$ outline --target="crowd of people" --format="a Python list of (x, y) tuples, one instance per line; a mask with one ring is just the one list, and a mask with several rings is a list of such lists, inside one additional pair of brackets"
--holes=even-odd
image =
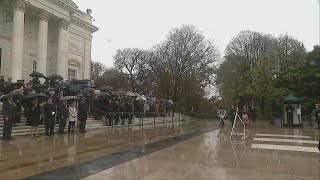
[[(13, 83), (10, 77), (6, 82), (3, 76), (0, 77), (0, 93), (6, 95), (5, 100), (2, 99), (3, 104), (2, 108), (4, 121), (3, 136), (4, 141), (11, 138), (12, 127), (15, 127), (17, 123), (21, 123), (21, 116), (26, 117), (26, 125), (31, 127), (31, 137), (39, 137), (38, 129), (39, 125), (45, 125), (45, 135), (50, 136), (54, 134), (55, 125), (59, 123), (58, 133), (63, 135), (68, 121), (68, 133), (74, 133), (77, 124), (80, 133), (86, 133), (85, 129), (88, 112), (98, 120), (103, 120), (107, 126), (120, 125), (124, 125), (125, 123), (132, 124), (134, 117), (161, 116), (170, 116), (173, 110), (173, 102), (169, 100), (156, 100), (152, 97), (147, 97), (127, 96), (124, 94), (120, 95), (111, 93), (105, 93), (93, 88), (81, 89), (70, 92), (68, 88), (56, 88), (56, 85), (66, 82), (59, 81), (49, 82), (49, 86), (37, 92), (34, 87), (40, 84), (39, 78), (33, 78), (33, 80), (25, 84), (24, 81), (18, 81), (23, 85), (21, 87), (13, 86), (8, 93), (6, 88)], [(21, 93), (24, 97), (21, 99), (15, 98), (14, 93)], [(35, 96), (41, 93), (46, 95), (44, 101), (42, 96)], [(28, 101), (23, 99), (30, 96), (34, 96), (33, 98), (28, 98)]]
[(246, 125), (251, 121), (251, 122), (255, 122), (256, 120), (256, 110), (254, 106), (253, 106), (250, 108), (244, 108), (240, 110), (238, 109), (234, 106), (232, 106), (229, 111), (227, 115), (227, 113), (226, 109), (222, 108), (224, 107), (218, 109), (217, 112), (217, 116), (219, 119), (221, 124), (224, 125), (225, 122), (228, 116), (231, 122), (231, 125), (233, 125), (237, 115), (241, 118), (242, 122)]

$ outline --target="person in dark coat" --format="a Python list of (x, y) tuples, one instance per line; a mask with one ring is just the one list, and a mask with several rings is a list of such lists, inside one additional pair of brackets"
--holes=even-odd
[(293, 112), (295, 111), (294, 107), (290, 104), (285, 108), (285, 110), (287, 113), (287, 120), (288, 124), (293, 125)]
[(233, 126), (236, 115), (236, 113), (237, 109), (232, 105), (231, 109), (229, 111), (229, 115), (231, 122), (231, 126)]
[[(57, 107), (57, 112), (59, 112), (59, 104), (62, 102), (63, 92), (64, 91), (56, 91), (56, 93), (53, 100), (54, 100), (54, 103)], [(59, 113), (58, 113), (56, 117), (56, 123), (59, 124), (60, 124), (61, 118)]]
[(79, 116), (78, 114), (79, 122), (79, 131), (80, 133), (84, 133), (86, 132), (85, 129), (87, 117), (87, 115), (89, 108), (89, 104), (85, 102), (86, 98), (85, 96), (82, 96), (78, 106), (79, 106)]
[(16, 116), (15, 121), (13, 127), (16, 127), (16, 123), (20, 123), (21, 121), (21, 105), (19, 100), (16, 100), (14, 101), (15, 107)]
[(95, 119), (99, 120), (103, 119), (102, 118), (103, 113), (100, 111), (104, 109), (104, 106), (103, 101), (101, 97), (98, 97), (98, 98), (94, 100), (95, 116), (94, 114), (95, 118)]
[(133, 118), (133, 106), (132, 102), (127, 102), (126, 105), (126, 110), (128, 118), (128, 124), (132, 124)]
[(50, 96), (48, 99), (47, 103), (43, 106), (45, 117), (45, 134), (46, 136), (53, 135), (54, 133), (55, 120), (56, 110), (56, 106), (57, 105), (53, 104), (53, 98)]
[(256, 120), (256, 110), (254, 106), (252, 106), (249, 112), (249, 115), (250, 121), (251, 119), (254, 123)]
[(59, 103), (58, 108), (58, 115), (60, 116), (60, 120), (59, 131), (60, 134), (64, 134), (64, 132), (68, 116), (69, 112), (67, 104), (67, 100), (61, 100), (63, 101)]
[(318, 129), (320, 126), (320, 109), (319, 105), (316, 105), (316, 109), (314, 111), (314, 115), (316, 123), (317, 121)]
[(12, 96), (8, 96), (7, 99), (8, 100), (4, 102), (2, 106), (3, 118), (4, 122), (3, 129), (3, 140), (13, 140), (12, 136), (11, 138), (12, 128), (13, 123), (15, 120), (15, 112), (13, 104), (13, 98)]
[(113, 108), (114, 118), (114, 124), (117, 125), (118, 125), (120, 116), (120, 110), (119, 101), (114, 101), (112, 104)]
[(106, 114), (107, 112), (106, 117), (106, 124), (107, 126), (111, 126), (113, 122), (113, 116), (114, 118), (113, 109), (112, 102), (113, 101), (109, 100), (106, 106)]
[(38, 102), (38, 99), (34, 98), (32, 102), (32, 106), (30, 114), (30, 118), (31, 132), (31, 137), (34, 137), (34, 133), (37, 138), (38, 136), (38, 126), (40, 125), (41, 117), (41, 107)]
[[(30, 114), (32, 106), (31, 102), (26, 102), (23, 104), (24, 110), (24, 116), (26, 117), (27, 121), (26, 125), (29, 126), (30, 126)], [(30, 83), (27, 83), (25, 88), (23, 90), (23, 95), (26, 96), (30, 94), (32, 91), (33, 93), (33, 89), (31, 87)]]
[(124, 102), (120, 102), (119, 107), (120, 113), (121, 123), (120, 121), (121, 125), (124, 125), (125, 120), (127, 115), (126, 108), (126, 106)]

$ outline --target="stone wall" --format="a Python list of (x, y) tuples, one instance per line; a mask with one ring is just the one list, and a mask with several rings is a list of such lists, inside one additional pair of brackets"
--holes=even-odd
[[(78, 21), (71, 21), (69, 29), (69, 43), (68, 63), (68, 68), (77, 70), (78, 79), (90, 79), (91, 46), (92, 42), (92, 32), (85, 26), (75, 22)], [(35, 12), (26, 11), (25, 16), (24, 48), (23, 57), (24, 61), (23, 62), (22, 79), (27, 81), (32, 79), (28, 76), (33, 70), (33, 62), (38, 60), (38, 42), (39, 20)], [(10, 76), (11, 72), (11, 55), (12, 33), (12, 21), (6, 21), (6, 10), (10, 8), (7, 0), (3, 1), (0, 1), (0, 48), (2, 48), (2, 61), (0, 72), (0, 74), (6, 77)], [(57, 54), (59, 34), (59, 29), (58, 18), (54, 17), (49, 19), (48, 26), (48, 40), (47, 63), (47, 75), (56, 74), (57, 69)], [(53, 13), (53, 16), (66, 17), (70, 20), (70, 14), (65, 14), (67, 13), (65, 9), (59, 9), (60, 7), (48, 0), (38, 0), (32, 1), (26, 0), (31, 3), (31, 5), (43, 8)]]
[(10, 75), (10, 71), (11, 63), (10, 65), (11, 53), (11, 46), (12, 26), (12, 22), (7, 22), (6, 19), (6, 14), (7, 6), (3, 4), (5, 2), (1, 1), (0, 4), (0, 48), (2, 48), (2, 66), (0, 70), (0, 74), (6, 76), (4, 77), (8, 77)]

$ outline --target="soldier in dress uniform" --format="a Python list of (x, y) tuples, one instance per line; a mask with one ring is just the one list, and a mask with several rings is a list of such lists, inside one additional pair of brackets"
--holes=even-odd
[(45, 117), (45, 134), (46, 136), (53, 135), (54, 133), (55, 120), (56, 110), (57, 109), (55, 104), (53, 102), (53, 98), (51, 95), (48, 99), (47, 103), (43, 106)]
[(58, 114), (60, 117), (59, 132), (60, 134), (64, 134), (64, 132), (67, 120), (69, 113), (68, 107), (67, 104), (67, 100), (61, 100), (63, 101), (59, 103), (58, 108)]
[(3, 127), (3, 140), (13, 140), (12, 136), (11, 138), (12, 128), (13, 124), (15, 120), (15, 111), (14, 107), (13, 96), (8, 96), (7, 99), (8, 100), (4, 102), (2, 108), (4, 124)]
[(86, 122), (87, 118), (87, 114), (89, 109), (89, 105), (90, 104), (86, 103), (86, 97), (84, 96), (82, 96), (78, 106), (79, 106), (79, 116), (78, 114), (79, 120), (79, 131), (80, 133), (84, 133), (86, 132), (85, 129)]

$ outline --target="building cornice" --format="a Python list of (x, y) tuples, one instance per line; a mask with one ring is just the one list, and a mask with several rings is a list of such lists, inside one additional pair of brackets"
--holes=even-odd
[(85, 28), (91, 32), (95, 32), (99, 30), (99, 28), (91, 24), (90, 24), (83, 20), (75, 16), (71, 16), (71, 22), (72, 22), (81, 26)]

